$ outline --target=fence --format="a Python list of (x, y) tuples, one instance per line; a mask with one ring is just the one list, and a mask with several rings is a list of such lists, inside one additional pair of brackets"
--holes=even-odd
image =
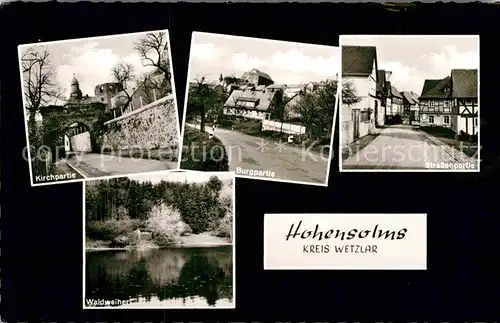
[(306, 132), (306, 128), (303, 126), (286, 123), (282, 123), (277, 121), (269, 120), (262, 120), (262, 130), (281, 132), (291, 134), (303, 134)]

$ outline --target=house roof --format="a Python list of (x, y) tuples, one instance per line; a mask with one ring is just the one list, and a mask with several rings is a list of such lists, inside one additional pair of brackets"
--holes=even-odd
[(452, 87), (452, 96), (459, 98), (474, 98), (478, 96), (478, 69), (454, 69), (451, 71)]
[(412, 91), (410, 91), (410, 96), (412, 100), (413, 100), (415, 104), (418, 104), (419, 102), (419, 95), (416, 93)]
[(305, 83), (293, 84), (289, 84), (285, 86), (288, 88), (295, 88), (293, 89), (299, 88), (303, 88), (312, 83), (313, 82), (311, 82), (304, 84)]
[(342, 75), (370, 75), (372, 72), (374, 61), (376, 62), (376, 47), (372, 46), (342, 46)]
[(268, 85), (267, 88), (273, 88), (282, 89), (287, 87), (287, 85), (283, 84), (270, 84), (272, 85)]
[(382, 92), (384, 88), (384, 85), (386, 81), (385, 76), (385, 70), (378, 70), (377, 73), (377, 78), (376, 91), (378, 92)]
[(237, 89), (232, 92), (230, 96), (226, 101), (224, 105), (226, 107), (236, 107), (238, 101), (252, 101), (254, 102), (258, 100), (258, 104), (254, 109), (261, 111), (266, 111), (268, 110), (273, 99), (277, 92), (266, 91), (258, 90), (260, 91), (254, 90), (250, 90), (246, 89), (246, 90)]
[(420, 98), (421, 99), (445, 99), (451, 97), (451, 93), (443, 91), (446, 88), (451, 88), (451, 78), (452, 77), (448, 76), (443, 79), (439, 79), (425, 80)]
[(398, 90), (395, 86), (391, 86), (391, 92), (392, 96), (403, 99), (403, 96)]
[(250, 72), (255, 71), (259, 76), (267, 79), (273, 81), (270, 75), (261, 71), (257, 69), (252, 69), (252, 70), (244, 72), (241, 78), (246, 78)]
[(286, 105), (285, 108), (287, 111), (294, 112), (295, 108), (300, 101), (303, 97), (303, 95), (297, 94), (295, 95), (294, 95)]
[(418, 104), (418, 95), (416, 95), (416, 93), (409, 91), (404, 91), (400, 93), (402, 94), (402, 96), (411, 104)]

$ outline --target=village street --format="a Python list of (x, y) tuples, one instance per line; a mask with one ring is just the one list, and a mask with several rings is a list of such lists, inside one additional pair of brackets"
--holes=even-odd
[(115, 175), (135, 174), (136, 173), (158, 171), (173, 169), (177, 168), (177, 162), (140, 158), (134, 158), (122, 157), (104, 154), (88, 153), (79, 153), (66, 161), (83, 176), (86, 177), (95, 177)]
[[(437, 145), (431, 136), (417, 130), (411, 126), (399, 125), (386, 128), (369, 144), (343, 161), (342, 166), (343, 169), (428, 169), (425, 163), (464, 163), (464, 158), (463, 154), (457, 150), (443, 145)], [(472, 159), (465, 157), (467, 161)]]
[(291, 146), (285, 143), (280, 144), (276, 142), (261, 138), (247, 135), (240, 132), (217, 128), (214, 135), (221, 140), (227, 151), (229, 160), (230, 171), (236, 171), (238, 176), (237, 168), (248, 170), (260, 170), (264, 171), (268, 170), (275, 173), (274, 179), (297, 181), (315, 183), (325, 183), (326, 179), (328, 163), (328, 156), (322, 157), (318, 153), (297, 147)]

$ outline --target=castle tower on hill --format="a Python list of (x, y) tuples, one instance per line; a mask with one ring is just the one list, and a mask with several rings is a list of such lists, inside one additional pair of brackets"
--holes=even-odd
[(73, 74), (73, 78), (71, 84), (70, 98), (69, 99), (73, 101), (77, 101), (82, 99), (82, 92), (79, 87), (79, 83), (75, 76), (75, 74)]

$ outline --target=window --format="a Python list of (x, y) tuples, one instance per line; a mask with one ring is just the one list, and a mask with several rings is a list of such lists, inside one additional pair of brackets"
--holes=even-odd
[(444, 93), (448, 93), (449, 89), (448, 88), (444, 88)]
[(430, 124), (434, 124), (434, 116), (429, 116), (428, 121)]
[(477, 126), (478, 126), (478, 118), (474, 118), (474, 125)]
[(444, 116), (443, 119), (443, 121), (445, 124), (449, 124), (450, 122), (450, 117), (448, 116)]
[(370, 111), (368, 110), (363, 110), (365, 111), (361, 111), (360, 116), (360, 121), (363, 122), (369, 122), (370, 120)]
[(430, 108), (434, 108), (434, 101), (432, 100), (429, 101), (429, 106)]
[(451, 102), (448, 100), (444, 100), (444, 112), (450, 112), (450, 110)]
[(237, 99), (236, 105), (239, 107), (249, 108), (252, 109), (256, 107), (257, 103), (256, 101), (238, 100)]

